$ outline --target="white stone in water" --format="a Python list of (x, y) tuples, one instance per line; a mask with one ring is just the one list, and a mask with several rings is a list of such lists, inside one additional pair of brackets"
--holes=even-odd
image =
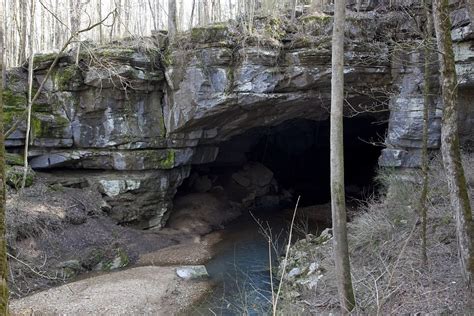
[(187, 280), (202, 278), (208, 277), (209, 276), (206, 268), (204, 265), (197, 265), (193, 266), (182, 266), (177, 268), (176, 271), (177, 275), (181, 278)]

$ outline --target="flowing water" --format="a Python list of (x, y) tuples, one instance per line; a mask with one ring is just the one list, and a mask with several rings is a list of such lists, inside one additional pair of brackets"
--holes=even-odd
[[(271, 309), (271, 289), (269, 249), (268, 239), (251, 214), (245, 214), (226, 227), (222, 241), (216, 245), (214, 258), (206, 266), (210, 277), (217, 285), (207, 299), (193, 310), (193, 314), (200, 315), (261, 315)], [(270, 226), (272, 238), (271, 255), (272, 266), (275, 270), (277, 263), (277, 254), (286, 240), (286, 233), (289, 223), (283, 212), (267, 210), (254, 213), (254, 217), (260, 221), (268, 233)]]

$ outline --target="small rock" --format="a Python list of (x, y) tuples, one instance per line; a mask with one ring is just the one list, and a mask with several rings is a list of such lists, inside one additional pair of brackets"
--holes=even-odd
[(288, 272), (288, 277), (290, 278), (295, 277), (302, 274), (302, 270), (300, 268), (296, 267), (292, 269), (291, 269), (289, 273)]
[(309, 267), (309, 271), (308, 271), (307, 275), (309, 275), (313, 273), (319, 268), (319, 264), (315, 262), (312, 262)]
[(249, 179), (239, 173), (235, 173), (232, 175), (232, 179), (237, 183), (244, 187), (246, 187), (250, 186), (251, 183)]
[(181, 278), (186, 280), (190, 280), (195, 279), (204, 278), (209, 276), (206, 267), (203, 265), (197, 265), (195, 266), (186, 266), (178, 267), (176, 270), (177, 275)]

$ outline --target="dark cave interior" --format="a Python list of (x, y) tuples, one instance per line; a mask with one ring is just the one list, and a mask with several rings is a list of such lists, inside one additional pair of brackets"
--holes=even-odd
[[(221, 143), (218, 157), (213, 163), (194, 166), (192, 170), (200, 175), (206, 174), (215, 176), (220, 175), (238, 170), (248, 162), (259, 162), (271, 170), (278, 185), (279, 190), (285, 189), (292, 193), (292, 203), (301, 195), (301, 205), (323, 204), (330, 202), (329, 135), (329, 120), (317, 121), (305, 119), (293, 119), (276, 126), (254, 128)], [(375, 188), (374, 181), (378, 158), (382, 147), (373, 144), (383, 142), (387, 126), (386, 122), (382, 124), (379, 119), (369, 116), (344, 118), (344, 137), (345, 179), (346, 195), (348, 199), (359, 199), (373, 192)]]

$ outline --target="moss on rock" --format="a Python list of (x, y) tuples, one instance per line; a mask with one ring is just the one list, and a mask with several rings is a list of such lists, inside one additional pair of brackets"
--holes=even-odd
[(5, 155), (5, 159), (7, 164), (10, 165), (15, 165), (22, 166), (24, 163), (23, 159), (23, 155), (14, 153), (10, 153), (6, 152)]
[(226, 40), (228, 33), (228, 29), (226, 24), (214, 24), (204, 27), (196, 27), (191, 30), (191, 41), (195, 43), (209, 43), (222, 41)]
[(81, 75), (81, 71), (79, 67), (75, 65), (69, 65), (69, 66), (62, 68), (61, 68), (56, 71), (55, 78), (55, 84), (58, 90), (68, 90), (73, 83), (77, 81), (81, 81), (82, 77)]
[[(6, 168), (6, 183), (11, 187), (17, 190), (21, 188), (22, 180), (23, 178), (24, 168), (19, 166), (11, 166), (7, 165)], [(25, 184), (26, 188), (27, 187), (31, 186), (33, 184), (35, 177), (35, 172), (29, 167), (28, 167)]]
[(160, 161), (163, 168), (164, 169), (171, 169), (174, 167), (175, 161), (175, 152), (173, 149), (169, 149), (165, 158)]
[(38, 113), (34, 113), (31, 120), (31, 131), (32, 139), (39, 138), (63, 138), (64, 129), (67, 128), (70, 124), (69, 120), (63, 116), (50, 114), (46, 115), (42, 115)]
[(27, 99), (25, 95), (18, 94), (13, 92), (13, 91), (6, 89), (3, 92), (4, 110), (5, 112), (14, 111), (20, 111), (26, 108), (27, 103)]

